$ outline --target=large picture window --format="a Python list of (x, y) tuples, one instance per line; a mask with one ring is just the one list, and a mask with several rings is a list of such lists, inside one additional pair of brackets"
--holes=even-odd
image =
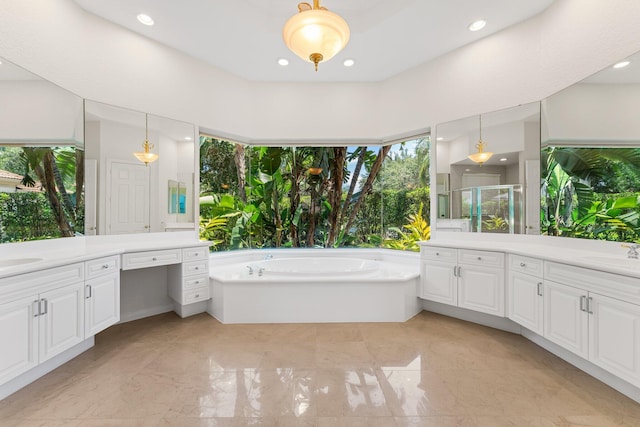
[(382, 247), (418, 251), (417, 242), (429, 238), (428, 138), (420, 138), (388, 146), (299, 147), (287, 146), (279, 147), (249, 146), (203, 136), (200, 141), (201, 191), (200, 206), (201, 216), (200, 227), (201, 237), (213, 242), (213, 251), (247, 248), (314, 247)]

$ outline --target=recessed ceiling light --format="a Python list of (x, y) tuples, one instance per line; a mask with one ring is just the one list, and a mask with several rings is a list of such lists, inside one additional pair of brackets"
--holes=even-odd
[(346, 59), (343, 63), (344, 66), (346, 67), (350, 67), (354, 65), (355, 64), (355, 60), (351, 59)]
[(623, 68), (629, 65), (630, 63), (630, 61), (626, 60), (617, 63), (613, 65), (613, 68), (618, 69)]
[(471, 31), (478, 31), (482, 29), (486, 26), (486, 21), (481, 19), (473, 22), (468, 26), (468, 29)]
[(289, 62), (288, 60), (284, 58), (280, 58), (279, 60), (278, 58), (278, 64), (282, 66), (286, 66), (290, 63)]
[(142, 13), (137, 15), (137, 18), (139, 22), (145, 25), (150, 26), (154, 25), (154, 21), (149, 15)]
[(499, 161), (504, 162), (508, 160), (507, 158), (500, 158)]
[(185, 139), (187, 141), (191, 141), (192, 139), (192, 137), (188, 136), (186, 136)]
[(437, 137), (436, 139), (437, 141), (441, 141), (444, 140), (444, 137)]

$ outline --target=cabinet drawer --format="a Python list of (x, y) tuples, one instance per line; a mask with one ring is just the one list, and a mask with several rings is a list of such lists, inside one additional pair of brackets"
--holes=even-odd
[(542, 278), (543, 274), (543, 264), (542, 260), (518, 255), (509, 255), (509, 266), (511, 271), (515, 272), (519, 272), (531, 275), (537, 277)]
[(486, 266), (491, 267), (504, 268), (504, 253), (499, 252), (483, 251), (463, 249), (458, 251), (458, 262), (466, 264)]
[(182, 250), (183, 262), (189, 262), (201, 260), (206, 260), (208, 257), (208, 247), (195, 247), (193, 248), (187, 248)]
[(605, 272), (569, 265), (546, 261), (544, 263), (544, 279), (579, 288), (636, 304), (640, 304), (640, 279), (632, 277)]
[(87, 261), (85, 262), (86, 274), (87, 279), (93, 278), (109, 274), (118, 272), (119, 268), (119, 256), (113, 256)]
[(201, 275), (187, 278), (183, 279), (183, 290), (198, 288), (209, 285), (209, 279), (208, 275)]
[(201, 262), (196, 262), (184, 263), (182, 269), (182, 273), (183, 277), (195, 275), (200, 275), (208, 272), (208, 264), (206, 260), (199, 261)]
[(201, 301), (209, 300), (209, 286), (204, 286), (206, 287), (196, 288), (191, 290), (187, 290), (183, 292), (183, 300), (180, 304), (189, 304)]
[(47, 289), (53, 289), (73, 283), (84, 281), (85, 275), (84, 262), (72, 264), (58, 267), (50, 268), (40, 271), (12, 276), (0, 279), (0, 295), (16, 292), (22, 293), (27, 292), (39, 292), (39, 288), (45, 285)]
[(180, 249), (169, 249), (171, 250), (148, 251), (144, 252), (126, 253), (122, 255), (122, 270), (127, 270), (174, 264), (182, 263), (182, 253)]
[(454, 248), (436, 247), (423, 246), (421, 249), (421, 257), (424, 259), (428, 259), (444, 261), (457, 262), (457, 249)]

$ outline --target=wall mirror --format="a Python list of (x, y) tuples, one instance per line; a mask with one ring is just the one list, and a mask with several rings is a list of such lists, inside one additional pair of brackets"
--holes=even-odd
[(617, 64), (599, 72), (547, 98), (542, 101), (541, 176), (542, 180), (541, 215), (542, 233), (548, 235), (618, 241), (636, 241), (640, 238), (638, 198), (640, 194), (640, 121), (637, 116), (640, 109), (640, 53), (623, 59)]
[(84, 160), (83, 99), (5, 60), (0, 57), (0, 155), (0, 242), (10, 242), (74, 236), (84, 231)]
[[(191, 124), (88, 100), (85, 103), (87, 186), (87, 200), (95, 201), (95, 210), (87, 209), (87, 224), (93, 227), (93, 234), (122, 234), (195, 229), (194, 213), (196, 205), (194, 200), (195, 148), (195, 127)], [(146, 165), (134, 157), (133, 153), (142, 151), (146, 137), (152, 146), (151, 151), (158, 155), (158, 160)], [(182, 187), (177, 189), (177, 199), (182, 200), (183, 206), (174, 211), (167, 196), (167, 183), (171, 181), (182, 183)]]
[[(536, 231), (530, 228), (526, 216), (533, 216), (537, 224), (537, 204), (533, 215), (526, 210), (525, 199), (530, 195), (525, 193), (530, 188), (539, 188), (540, 102), (537, 102), (436, 125), (436, 158), (437, 227), (439, 231), (489, 232), (518, 234)], [(483, 150), (494, 154), (483, 163), (475, 163), (468, 156), (479, 151), (478, 144), (481, 138), (484, 144)], [(535, 184), (527, 187), (527, 183)]]

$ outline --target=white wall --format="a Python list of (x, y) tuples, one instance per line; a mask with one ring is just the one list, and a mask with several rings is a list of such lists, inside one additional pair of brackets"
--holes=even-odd
[(382, 82), (363, 84), (301, 84), (248, 82), (88, 14), (69, 0), (4, 1), (0, 18), (0, 55), (51, 81), (84, 97), (197, 124), (209, 132), (240, 141), (253, 140), (326, 141), (335, 140), (386, 139), (415, 133), (437, 123), (541, 99), (640, 49), (639, 2), (635, 0), (557, 0), (549, 9), (539, 16)]
[(13, 80), (11, 81), (0, 81), (0, 133), (2, 140), (11, 143), (19, 142), (27, 144), (45, 144), (51, 146), (82, 145), (83, 137), (83, 103), (81, 98), (48, 82), (40, 80)]
[(640, 110), (640, 84), (576, 84), (550, 97), (543, 101), (543, 143), (552, 145), (557, 144), (566, 144), (581, 145), (609, 143), (632, 143), (637, 146), (640, 133), (640, 120), (638, 119)]

